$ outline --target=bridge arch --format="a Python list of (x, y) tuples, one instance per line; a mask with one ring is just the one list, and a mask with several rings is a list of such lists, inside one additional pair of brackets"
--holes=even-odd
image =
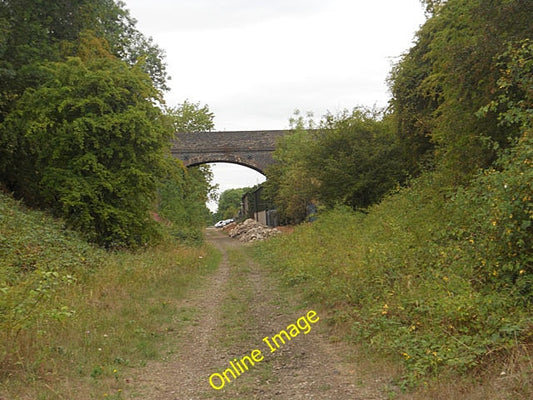
[(272, 155), (278, 138), (288, 133), (288, 131), (278, 130), (270, 130), (268, 131), (231, 131), (209, 132), (177, 133), (172, 149), (173, 156), (179, 158), (187, 166), (197, 165), (214, 162), (227, 162), (241, 165), (252, 168), (264, 175), (264, 169), (274, 161)]
[(210, 163), (228, 163), (235, 164), (250, 168), (264, 175), (265, 174), (262, 167), (255, 163), (253, 159), (242, 160), (241, 158), (235, 155), (229, 154), (222, 157), (213, 158), (213, 159), (206, 157), (194, 157), (190, 159), (182, 161), (186, 167), (192, 167)]

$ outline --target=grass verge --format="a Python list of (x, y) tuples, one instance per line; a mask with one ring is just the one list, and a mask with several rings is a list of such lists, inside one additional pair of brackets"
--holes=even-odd
[(206, 246), (186, 247), (169, 243), (135, 252), (119, 252), (109, 253), (88, 244), (76, 234), (64, 229), (62, 222), (40, 212), (29, 211), (6, 195), (0, 194), (0, 396), (12, 399), (66, 399), (121, 398), (123, 389), (127, 383), (129, 367), (144, 366), (147, 360), (164, 357), (173, 350), (165, 347), (166, 339), (193, 318), (180, 307), (180, 302), (189, 288), (217, 266), (220, 255)]

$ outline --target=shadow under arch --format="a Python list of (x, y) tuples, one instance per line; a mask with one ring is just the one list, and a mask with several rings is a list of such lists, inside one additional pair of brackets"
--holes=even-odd
[(187, 167), (191, 167), (214, 163), (227, 163), (240, 165), (254, 170), (266, 177), (263, 167), (257, 164), (253, 158), (243, 158), (233, 154), (229, 154), (221, 157), (193, 157), (187, 160), (182, 160), (183, 164)]

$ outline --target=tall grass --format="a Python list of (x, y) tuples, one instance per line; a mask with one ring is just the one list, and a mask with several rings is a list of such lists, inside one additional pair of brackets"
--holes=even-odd
[(184, 247), (169, 243), (135, 252), (121, 252), (109, 253), (88, 244), (74, 233), (63, 228), (62, 222), (40, 212), (28, 211), (6, 195), (0, 194), (0, 393), (12, 398), (62, 399), (100, 397), (105, 393), (120, 398), (128, 368), (145, 364), (147, 360), (162, 356), (173, 349), (165, 349), (165, 340), (169, 333), (178, 329), (184, 320), (189, 318), (178, 302), (185, 294), (188, 288), (216, 266), (218, 255), (206, 247)]
[[(440, 189), (433, 175), (427, 175), (413, 183), (412, 187), (390, 196), (365, 214), (338, 208), (322, 215), (315, 223), (297, 227), (294, 233), (259, 245), (258, 252), (283, 278), (287, 284), (300, 286), (308, 296), (330, 308), (337, 321), (348, 325), (350, 339), (367, 344), (371, 349), (394, 355), (404, 364), (406, 372), (402, 384), (406, 386), (417, 385), (445, 372), (459, 374), (479, 365), (495, 354), (503, 354), (518, 346), (531, 347), (533, 316), (531, 309), (533, 289), (532, 240), (531, 222), (533, 214), (531, 199), (532, 189), (531, 143), (506, 156), (500, 165), (501, 170), (484, 171), (467, 189), (449, 192)], [(533, 394), (533, 389), (526, 384), (523, 389)]]

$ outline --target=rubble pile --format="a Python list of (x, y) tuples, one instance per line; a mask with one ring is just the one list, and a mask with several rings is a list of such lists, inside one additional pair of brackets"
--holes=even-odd
[(260, 223), (252, 219), (248, 219), (234, 227), (228, 232), (229, 236), (233, 238), (238, 238), (242, 242), (251, 242), (259, 240), (264, 240), (270, 237), (280, 233), (282, 233), (275, 228), (271, 228)]

